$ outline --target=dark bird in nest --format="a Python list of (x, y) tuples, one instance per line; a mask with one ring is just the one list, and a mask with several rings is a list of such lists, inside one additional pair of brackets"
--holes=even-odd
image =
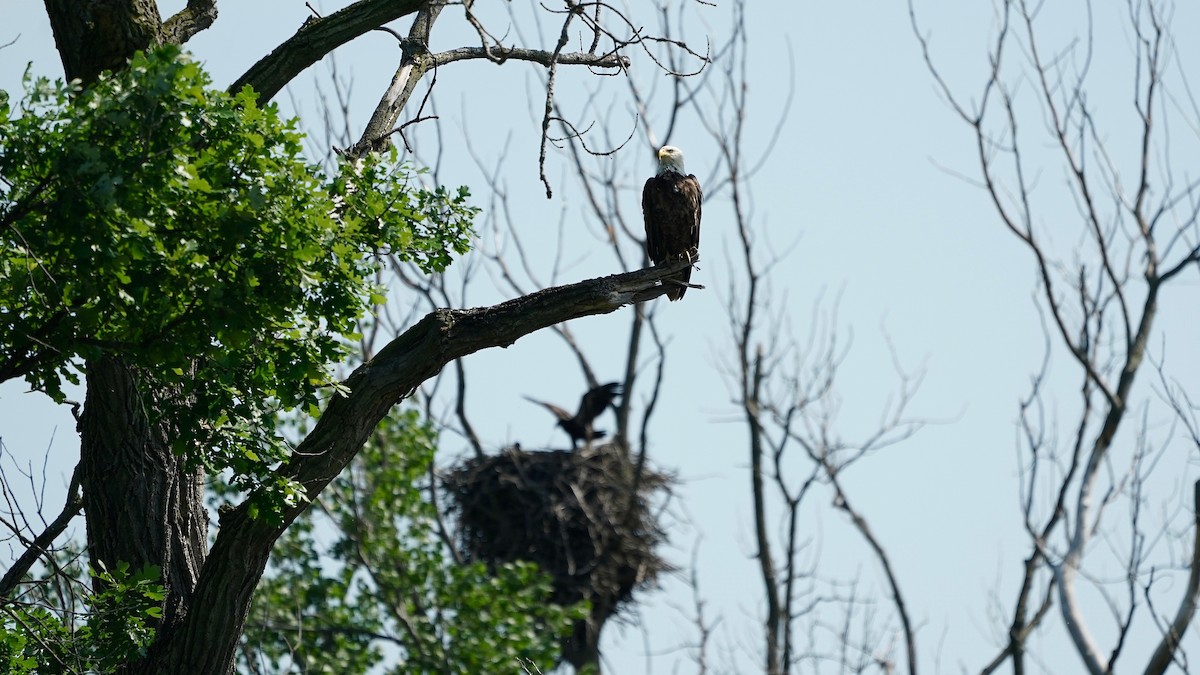
[(571, 438), (574, 446), (582, 442), (604, 438), (607, 432), (592, 429), (592, 424), (622, 393), (620, 383), (613, 382), (592, 388), (583, 395), (578, 412), (572, 415), (561, 407), (526, 396), (526, 399), (544, 407), (557, 417), (557, 423)]

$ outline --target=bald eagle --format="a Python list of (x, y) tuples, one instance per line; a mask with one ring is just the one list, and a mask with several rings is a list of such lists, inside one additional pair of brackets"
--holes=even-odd
[[(645, 183), (642, 202), (646, 235), (646, 250), (649, 258), (655, 265), (686, 256), (690, 261), (693, 250), (698, 250), (702, 192), (696, 176), (685, 173), (683, 155), (679, 148), (664, 146), (658, 152), (658, 172)], [(679, 300), (686, 292), (686, 285), (677, 285), (666, 293), (671, 301)], [(692, 268), (689, 266), (671, 278), (685, 284), (690, 280)]]
[(592, 388), (583, 395), (578, 412), (573, 416), (565, 410), (553, 404), (526, 397), (525, 398), (544, 407), (558, 418), (558, 424), (571, 438), (574, 444), (605, 438), (606, 432), (592, 429), (592, 422), (612, 405), (614, 401), (623, 392), (620, 383), (614, 382)]

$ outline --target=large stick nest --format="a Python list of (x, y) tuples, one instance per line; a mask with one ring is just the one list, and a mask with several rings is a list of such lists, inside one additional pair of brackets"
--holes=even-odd
[(500, 455), (471, 459), (451, 471), (443, 480), (454, 501), (463, 548), (472, 558), (492, 564), (521, 560), (535, 562), (553, 578), (554, 603), (566, 606), (584, 599), (592, 601), (594, 619), (602, 621), (631, 599), (633, 589), (651, 584), (659, 573), (671, 568), (654, 550), (666, 538), (653, 513), (655, 493), (669, 484), (669, 477), (633, 463), (622, 446), (611, 443), (573, 451), (524, 452), (518, 448), (505, 449)]

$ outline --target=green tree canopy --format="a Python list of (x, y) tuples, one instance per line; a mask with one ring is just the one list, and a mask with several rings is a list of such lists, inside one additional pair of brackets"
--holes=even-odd
[[(61, 513), (48, 522), (8, 524), (20, 553), (0, 579), (0, 662), (16, 670), (228, 673), (236, 664), (253, 601), (300, 600), (300, 614), (262, 613), (254, 620), (342, 626), (341, 609), (358, 612), (342, 635), (352, 636), (360, 619), (386, 635), (393, 620), (407, 667), (428, 672), (475, 672), (516, 659), (543, 669), (568, 611), (544, 606), (545, 582), (529, 565), (464, 566), (440, 528), (432, 539), (433, 493), (422, 495), (412, 481), (429, 459), (407, 458), (361, 494), (339, 501), (340, 480), (397, 405), (454, 361), (575, 318), (611, 312), (664, 294), (662, 280), (686, 263), (623, 272), (540, 290), (487, 307), (457, 308), (449, 297), (406, 326), (398, 325), (357, 359), (355, 329), (386, 298), (374, 282), (386, 262), (418, 277), (437, 273), (468, 246), (474, 210), (465, 189), (428, 188), (418, 169), (401, 163), (389, 145), (412, 92), (438, 65), (465, 58), (535, 63), (550, 70), (549, 103), (558, 64), (620, 70), (630, 65), (623, 52), (647, 39), (616, 11), (609, 47), (573, 52), (503, 46), (428, 54), (429, 31), (444, 5), (430, 2), (362, 0), (308, 22), (265, 54), (229, 91), (220, 91), (178, 46), (216, 21), (215, 2), (195, 2), (164, 20), (155, 3), (121, 0), (94, 5), (52, 0), (45, 5), (69, 85), (28, 77), (21, 102), (0, 93), (0, 381), (23, 380), (65, 404), (69, 381), (83, 384), (84, 398), (74, 409), (81, 450)], [(290, 80), (336, 48), (405, 17), (413, 22), (403, 43), (401, 76), (342, 161), (319, 166), (302, 158), (300, 131), (268, 103)], [(372, 574), (354, 560), (311, 562), (304, 547), (333, 557), (347, 554), (304, 539), (315, 531), (314, 502), (349, 543), (367, 539), (337, 515), (344, 504), (374, 514)], [(337, 641), (304, 648), (305, 663), (355, 669), (374, 661), (370, 648), (339, 667)], [(86, 521), (86, 546), (63, 567), (63, 536), (80, 513)], [(216, 512), (205, 506), (206, 488), (225, 480), (235, 495)], [(271, 642), (267, 633), (258, 662), (291, 667), (277, 658), (296, 644)], [(302, 431), (284, 441), (280, 420), (297, 420)], [(541, 148), (551, 142), (547, 106)]]
[(200, 457), (211, 466), (233, 468), (238, 477), (255, 477), (286, 451), (274, 434), (274, 413), (299, 407), (316, 413), (318, 388), (330, 384), (330, 366), (345, 356), (344, 339), (372, 303), (381, 300), (370, 279), (388, 252), (430, 271), (445, 269), (454, 253), (466, 252), (473, 210), (466, 191), (420, 188), (413, 169), (385, 158), (340, 163), (334, 176), (305, 160), (295, 120), (282, 120), (275, 105), (259, 106), (249, 87), (234, 95), (214, 89), (203, 69), (174, 46), (135, 56), (129, 67), (82, 90), (27, 77), (28, 92), (16, 113), (0, 98), (0, 173), (8, 187), (0, 196), (0, 365), (6, 377), (21, 376), (61, 401), (63, 381), (76, 381), (81, 361), (115, 353), (148, 373), (159, 388), (169, 392), (157, 409), (178, 428), (178, 448), (212, 449)]

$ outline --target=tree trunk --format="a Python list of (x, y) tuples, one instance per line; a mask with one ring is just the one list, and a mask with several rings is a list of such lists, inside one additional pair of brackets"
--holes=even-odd
[[(183, 617), (205, 558), (208, 520), (203, 501), (203, 473), (197, 468), (188, 469), (183, 458), (171, 452), (171, 420), (155, 420), (152, 399), (146, 395), (144, 377), (118, 357), (108, 356), (90, 361), (86, 366), (87, 394), (80, 422), (81, 452), (79, 472), (87, 529), (89, 559), (93, 565), (112, 569), (125, 562), (133, 573), (152, 565), (158, 567), (167, 592), (159, 635), (170, 632)], [(85, 85), (95, 80), (103, 70), (120, 70), (134, 53), (160, 43), (162, 24), (155, 0), (44, 0), (67, 79), (80, 79)]]
[(139, 392), (139, 378), (136, 370), (115, 357), (103, 357), (88, 364), (86, 404), (80, 421), (81, 441), (80, 477), (87, 526), (88, 550), (93, 565), (100, 563), (111, 569), (121, 562), (128, 563), (132, 572), (150, 565), (159, 566), (167, 593), (162, 628), (168, 630), (186, 613), (186, 604), (195, 586), (206, 554), (208, 517), (203, 503), (204, 485), (203, 474), (199, 467), (189, 469), (184, 458), (171, 451), (171, 421), (150, 419), (144, 398)]
[(587, 617), (575, 621), (572, 634), (561, 641), (563, 660), (571, 664), (577, 675), (601, 675), (601, 666), (599, 646), (601, 632), (605, 623), (612, 613), (612, 608), (594, 606)]
[(126, 62), (135, 52), (159, 43), (161, 20), (155, 0), (92, 0), (85, 2), (74, 0), (44, 0), (67, 80), (80, 79), (86, 84), (94, 81), (103, 70), (117, 70), (123, 68)]

